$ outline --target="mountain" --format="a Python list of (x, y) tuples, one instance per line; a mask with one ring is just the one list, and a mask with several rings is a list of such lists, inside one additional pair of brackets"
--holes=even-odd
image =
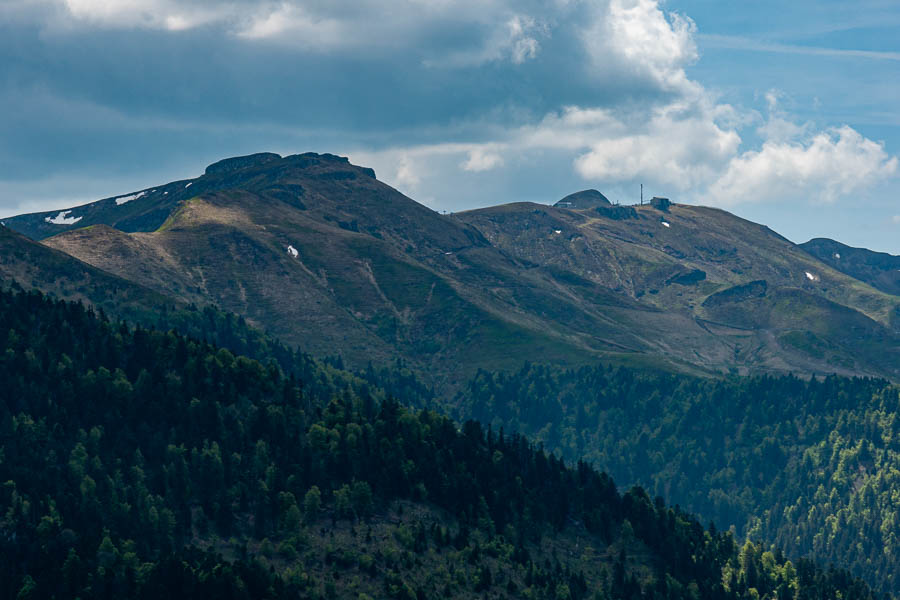
[(74, 258), (63, 252), (35, 242), (8, 227), (0, 226), (0, 288), (6, 289), (14, 285), (29, 290), (39, 290), (59, 298), (84, 302), (117, 317), (133, 321), (158, 320), (160, 314), (180, 306), (178, 302), (148, 288), (111, 274)]
[[(238, 187), (248, 182), (240, 176), (243, 167), (264, 165), (281, 158), (276, 154), (261, 153), (253, 155), (222, 160), (207, 168), (204, 176), (196, 179), (175, 181), (168, 184), (101, 200), (66, 210), (30, 214), (5, 219), (4, 224), (34, 239), (39, 240), (69, 230), (100, 224), (105, 224), (126, 232), (147, 232), (157, 230), (181, 203), (198, 195)], [(269, 189), (271, 194), (288, 193), (287, 190), (278, 190), (276, 184), (275, 189)], [(272, 187), (260, 182), (265, 187)]]
[(837, 270), (866, 283), (886, 293), (894, 295), (900, 295), (900, 257), (885, 253), (872, 251), (867, 249), (850, 247), (839, 242), (825, 238), (816, 238), (799, 245), (805, 251)]
[(378, 181), (373, 172), (334, 155), (310, 153), (292, 156), (261, 154), (228, 159), (210, 166), (202, 176), (66, 210), (13, 217), (5, 224), (102, 269), (187, 303), (212, 303), (291, 344), (318, 355), (340, 354), (355, 368), (400, 357), (434, 383), (458, 383), (479, 369), (517, 368), (526, 360), (572, 366), (603, 360), (701, 373), (782, 372), (866, 374), (900, 378), (896, 313), (900, 299), (834, 269), (768, 229), (719, 210), (675, 204), (659, 199), (647, 206), (614, 206), (596, 189), (564, 198), (565, 208), (519, 203), (442, 216)]
[(742, 371), (873, 372), (897, 376), (885, 356), (895, 356), (897, 336), (896, 321), (898, 298), (875, 289), (819, 261), (769, 229), (717, 209), (666, 203), (640, 206), (601, 206), (585, 209), (563, 209), (525, 202), (458, 213), (457, 218), (479, 230), (494, 246), (517, 259), (561, 271), (582, 279), (585, 287), (594, 286), (637, 300), (647, 311), (656, 310), (671, 317), (668, 324), (646, 320), (640, 330), (658, 351), (718, 370), (736, 367)]
[[(247, 324), (242, 318), (208, 304), (198, 307), (170, 297), (87, 264), (67, 254), (31, 240), (7, 227), (0, 226), (0, 290), (22, 290), (43, 293), (55, 298), (80, 302), (103, 314), (147, 327), (164, 330), (173, 329), (183, 334), (212, 342), (233, 352), (249, 356), (264, 363), (274, 362), (287, 372), (299, 376), (311, 374), (315, 363), (312, 357), (289, 347)], [(398, 371), (384, 374), (383, 379), (411, 405), (422, 405), (429, 394), (423, 385)]]
[[(540, 331), (540, 323), (532, 314), (495, 299), (492, 289), (506, 287), (519, 266), (492, 248), (474, 229), (429, 210), (374, 179), (371, 172), (329, 155), (301, 155), (272, 161), (267, 155), (212, 165), (192, 186), (199, 195), (181, 201), (154, 231), (126, 232), (116, 228), (121, 210), (157, 212), (157, 199), (149, 196), (133, 200), (134, 207), (106, 202), (72, 211), (74, 215), (108, 222), (73, 228), (44, 242), (111, 272), (188, 302), (212, 302), (224, 309), (239, 314), (291, 344), (321, 355), (339, 353), (358, 367), (404, 355), (423, 370), (472, 364), (473, 348), (479, 348), (479, 365), (510, 364), (509, 358), (536, 351), (549, 360), (579, 359), (584, 352), (580, 344), (561, 333)], [(45, 222), (45, 215), (7, 219), (8, 226)]]
[(595, 598), (736, 600), (766, 598), (875, 600), (872, 590), (849, 574), (749, 542), (737, 545), (731, 533), (703, 527), (694, 517), (637, 488), (620, 494), (610, 478), (581, 462), (572, 468), (519, 437), (486, 431), (472, 421), (461, 426), (430, 411), (406, 411), (375, 387), (344, 386), (353, 376), (320, 367), (302, 378), (286, 377), (279, 369), (175, 333), (136, 328), (99, 318), (78, 304), (49, 300), (38, 293), (0, 293), (0, 482), (0, 597), (34, 600), (57, 598), (223, 598), (273, 600), (292, 598), (401, 599), (520, 597), (565, 600)]
[(591, 189), (574, 193), (567, 196), (555, 203), (553, 207), (577, 209), (594, 208), (601, 206), (608, 207), (613, 205), (599, 190)]

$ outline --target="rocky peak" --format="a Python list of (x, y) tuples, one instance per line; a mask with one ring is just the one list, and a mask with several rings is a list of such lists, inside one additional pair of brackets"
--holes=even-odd
[(208, 166), (205, 171), (205, 175), (221, 174), (241, 170), (250, 167), (261, 166), (276, 161), (281, 160), (281, 156), (274, 153), (258, 153), (249, 155), (229, 158), (221, 160)]
[(581, 209), (595, 208), (601, 206), (612, 206), (612, 204), (602, 193), (595, 189), (589, 189), (570, 194), (553, 205), (558, 208)]

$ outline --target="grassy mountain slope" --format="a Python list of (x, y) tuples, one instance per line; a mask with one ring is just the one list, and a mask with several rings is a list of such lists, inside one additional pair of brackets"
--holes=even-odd
[[(212, 301), (310, 352), (331, 353), (337, 349), (354, 364), (390, 359), (399, 352), (423, 370), (440, 372), (455, 368), (512, 366), (523, 355), (571, 364), (583, 362), (602, 352), (639, 352), (643, 343), (601, 310), (607, 306), (638, 322), (642, 307), (602, 290), (590, 290), (593, 302), (590, 313), (575, 306), (552, 272), (530, 271), (492, 247), (474, 229), (429, 210), (373, 179), (370, 173), (335, 157), (302, 155), (276, 163), (252, 164), (233, 176), (244, 188), (208, 193), (182, 202), (156, 231), (129, 233), (99, 225), (72, 230), (44, 242), (105, 269), (187, 301)], [(269, 192), (276, 176), (278, 193)], [(194, 186), (204, 189), (203, 177)]]
[(657, 598), (748, 599), (764, 597), (875, 599), (868, 586), (839, 570), (822, 570), (802, 559), (796, 562), (749, 543), (739, 548), (729, 534), (703, 528), (695, 519), (636, 488), (620, 496), (611, 480), (582, 463), (572, 469), (518, 437), (486, 433), (472, 421), (462, 427), (431, 412), (410, 413), (388, 399), (380, 403), (368, 390), (326, 385), (330, 372), (312, 372), (309, 379), (286, 378), (279, 369), (173, 333), (135, 329), (99, 319), (79, 305), (50, 301), (36, 293), (0, 294), (0, 455), (0, 554), (0, 596), (34, 600), (64, 597), (97, 598), (403, 598)]
[[(98, 226), (51, 238), (47, 243), (118, 274), (177, 297), (196, 302), (214, 300), (221, 308), (238, 313), (288, 342), (322, 355), (339, 351), (354, 364), (363, 365), (369, 360), (386, 362), (400, 351), (423, 368), (467, 363), (473, 346), (483, 349), (478, 361), (490, 367), (531, 348), (551, 359), (576, 355), (577, 348), (558, 336), (545, 336), (529, 327), (530, 316), (520, 319), (500, 319), (497, 307), (482, 298), (483, 293), (447, 277), (440, 271), (455, 270), (464, 257), (451, 259), (433, 246), (463, 251), (473, 242), (452, 230), (423, 238), (420, 226), (409, 226), (410, 234), (402, 240), (404, 248), (416, 243), (421, 261), (396, 248), (402, 244), (332, 225), (326, 220), (249, 193), (220, 193), (187, 201), (157, 232), (129, 234)], [(372, 223), (382, 237), (399, 237), (400, 233)], [(453, 260), (450, 267), (434, 263)]]
[(85, 302), (112, 315), (134, 321), (158, 320), (160, 314), (180, 306), (177, 302), (149, 288), (116, 276), (76, 259), (65, 253), (35, 242), (7, 227), (0, 226), (0, 287), (6, 289), (15, 283), (25, 289), (36, 289), (60, 298)]
[(867, 249), (851, 247), (836, 241), (825, 238), (816, 238), (799, 245), (805, 251), (837, 270), (867, 283), (873, 287), (889, 294), (900, 295), (900, 258), (886, 253), (872, 251)]
[(120, 205), (108, 200), (72, 210), (70, 226), (47, 223), (48, 214), (19, 216), (6, 222), (27, 232), (61, 230), (43, 242), (110, 272), (186, 302), (213, 303), (311, 353), (342, 355), (359, 368), (371, 360), (384, 363), (399, 355), (436, 382), (459, 381), (479, 369), (515, 368), (525, 359), (567, 365), (587, 364), (599, 358), (703, 373), (769, 371), (832, 372), (900, 377), (900, 337), (894, 327), (898, 298), (879, 291), (824, 264), (768, 229), (717, 210), (676, 205), (662, 208), (612, 206), (595, 190), (572, 195), (585, 210), (518, 203), (443, 217), (376, 180), (372, 172), (331, 155), (306, 154), (286, 157), (265, 154), (220, 161), (185, 188), (180, 181)]
[(826, 265), (767, 228), (715, 209), (674, 204), (663, 210), (650, 206), (623, 207), (619, 206), (574, 210), (528, 204), (514, 204), (460, 213), (456, 217), (478, 229), (492, 243), (517, 258), (575, 274), (594, 285), (638, 299), (641, 304), (682, 318), (667, 325), (648, 322), (645, 333), (656, 335), (658, 350), (723, 371), (732, 366), (742, 371), (788, 371), (887, 374), (894, 378), (898, 336), (894, 326), (899, 299), (873, 288)]
[[(109, 316), (147, 327), (165, 330), (174, 329), (183, 334), (215, 343), (234, 352), (246, 355), (265, 363), (274, 362), (287, 372), (301, 377), (322, 366), (308, 355), (291, 348), (250, 326), (240, 317), (207, 304), (204, 298), (197, 297), (199, 308), (94, 267), (65, 253), (35, 242), (6, 227), (0, 227), (0, 290), (18, 289), (41, 292), (55, 298), (81, 302)], [(417, 405), (424, 401), (424, 387), (417, 383), (412, 385), (419, 391), (412, 393), (411, 388), (397, 381), (409, 403)], [(355, 387), (365, 385), (362, 380), (344, 382)]]

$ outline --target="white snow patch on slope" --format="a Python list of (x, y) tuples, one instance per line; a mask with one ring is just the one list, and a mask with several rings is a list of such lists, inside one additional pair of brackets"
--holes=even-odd
[(193, 183), (194, 182), (190, 182), (185, 185), (185, 189), (186, 189), (192, 185)]
[(116, 204), (119, 206), (123, 205), (134, 200), (136, 200), (146, 195), (146, 191), (141, 192), (126, 196), (118, 197), (115, 200)]
[(669, 228), (670, 228), (670, 224), (668, 222), (662, 221), (661, 223), (664, 227)]
[(811, 281), (818, 281), (819, 277), (816, 275), (812, 273), (807, 271), (808, 272), (805, 272), (806, 277)]
[(287, 246), (287, 251), (292, 257), (296, 258), (299, 256), (299, 252), (291, 245)]
[(69, 210), (59, 212), (55, 217), (46, 217), (45, 220), (48, 223), (58, 225), (72, 225), (80, 221), (83, 217), (72, 217), (68, 215), (73, 211)]

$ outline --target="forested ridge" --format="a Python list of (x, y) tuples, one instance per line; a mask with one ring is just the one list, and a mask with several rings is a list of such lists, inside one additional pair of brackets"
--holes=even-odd
[[(684, 598), (874, 598), (868, 586), (843, 571), (822, 568), (749, 543), (738, 546), (730, 533), (702, 527), (693, 517), (636, 488), (621, 495), (610, 478), (579, 461), (571, 467), (520, 437), (467, 422), (462, 426), (433, 412), (406, 410), (377, 387), (376, 369), (362, 379), (313, 360), (302, 373), (285, 372), (275, 360), (265, 364), (183, 335), (112, 322), (79, 305), (51, 300), (36, 293), (1, 293), (0, 298), (0, 531), (0, 596), (7, 598), (211, 598), (375, 597)], [(402, 369), (389, 385), (410, 387)]]
[(838, 563), (885, 592), (900, 593), (900, 495), (900, 429), (898, 388), (881, 379), (830, 377), (809, 380), (790, 376), (702, 379), (667, 373), (601, 366), (571, 370), (529, 365), (515, 373), (479, 373), (455, 399), (459, 415), (525, 434), (566, 459), (583, 459), (626, 485), (639, 484), (724, 528), (735, 525), (738, 537), (764, 541), (795, 555), (809, 555), (824, 563)]

